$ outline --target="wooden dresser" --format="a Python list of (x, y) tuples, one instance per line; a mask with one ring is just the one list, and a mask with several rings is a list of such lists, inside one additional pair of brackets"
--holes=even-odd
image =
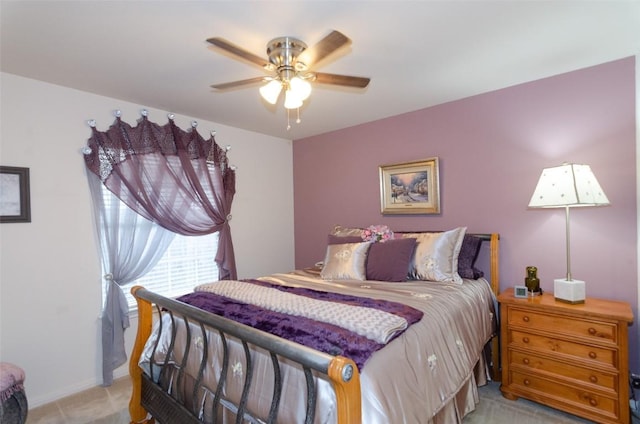
[(508, 289), (497, 297), (500, 303), (502, 384), (500, 389), (505, 397), (512, 400), (522, 397), (601, 423), (629, 423), (628, 325), (634, 320), (629, 303), (587, 298), (584, 304), (572, 305), (555, 300), (551, 293), (524, 299), (513, 297), (513, 289)]

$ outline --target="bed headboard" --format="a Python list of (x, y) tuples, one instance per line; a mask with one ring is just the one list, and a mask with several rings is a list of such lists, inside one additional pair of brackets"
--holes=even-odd
[[(483, 245), (489, 242), (489, 280), (493, 293), (497, 296), (499, 293), (499, 245), (500, 237), (498, 233), (476, 234), (470, 234), (481, 239)], [(501, 381), (500, 358), (500, 346), (499, 331), (491, 341), (491, 360), (490, 369), (492, 381)]]
[(484, 243), (489, 242), (489, 280), (492, 290), (496, 296), (499, 294), (499, 245), (500, 237), (499, 233), (471, 233), (469, 234), (481, 239)]

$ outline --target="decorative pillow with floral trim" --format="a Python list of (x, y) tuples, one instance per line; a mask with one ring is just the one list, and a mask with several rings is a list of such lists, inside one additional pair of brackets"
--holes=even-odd
[(460, 227), (449, 231), (433, 233), (404, 233), (401, 237), (408, 238), (416, 238), (417, 242), (413, 259), (410, 265), (409, 274), (410, 279), (462, 284), (462, 279), (458, 273), (458, 258), (466, 230), (466, 227)]
[(336, 236), (342, 237), (351, 236), (356, 236), (362, 238), (363, 228), (354, 228), (344, 227), (340, 225), (335, 225), (333, 229), (331, 230), (330, 234)]
[(356, 243), (362, 243), (363, 241), (361, 237), (362, 236), (338, 236), (330, 234), (328, 236), (328, 244), (331, 245), (335, 244)]
[(367, 242), (360, 243), (354, 243), (336, 244), (328, 245), (324, 261), (324, 265), (320, 274), (321, 278), (327, 280), (366, 280), (366, 262), (367, 256), (371, 243)]

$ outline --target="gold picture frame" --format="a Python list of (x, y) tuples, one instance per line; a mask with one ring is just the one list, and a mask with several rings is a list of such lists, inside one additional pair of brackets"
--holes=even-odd
[(388, 165), (379, 166), (381, 205), (381, 214), (440, 214), (439, 161), (437, 157), (422, 160)]

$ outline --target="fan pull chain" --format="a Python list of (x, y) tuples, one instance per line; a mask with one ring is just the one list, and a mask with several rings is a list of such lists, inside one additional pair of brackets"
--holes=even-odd
[(298, 123), (298, 125), (301, 121), (300, 115), (300, 111), (298, 107), (296, 110), (297, 110), (297, 118), (296, 123)]
[(291, 110), (287, 109), (287, 131), (289, 131), (291, 127), (290, 122), (290, 111)]

